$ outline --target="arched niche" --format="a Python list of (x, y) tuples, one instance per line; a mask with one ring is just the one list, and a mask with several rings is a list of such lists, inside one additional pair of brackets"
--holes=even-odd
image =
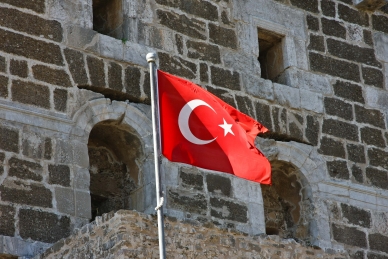
[(133, 209), (134, 207), (130, 199), (131, 194), (137, 190), (141, 185), (141, 170), (139, 166), (144, 159), (144, 155), (141, 141), (136, 133), (131, 127), (116, 120), (107, 120), (98, 123), (93, 127), (89, 135), (88, 146), (90, 181), (91, 207), (92, 209), (92, 219), (105, 213), (122, 209)]
[(330, 227), (327, 208), (325, 201), (321, 198), (319, 186), (323, 182), (329, 178), (325, 161), (317, 151), (315, 147), (304, 144), (291, 141), (287, 142), (258, 138), (257, 140), (258, 146), (261, 150), (270, 160), (273, 170), (273, 186), (261, 186), (263, 195), (266, 224), (266, 232), (269, 234), (276, 234), (286, 238), (292, 237), (305, 243), (305, 244), (319, 247), (323, 249), (329, 248), (333, 248), (330, 235)]
[(89, 174), (89, 185), (84, 187), (81, 191), (90, 193), (90, 210), (89, 217), (93, 218), (107, 212), (123, 209), (130, 209), (148, 213), (152, 211), (155, 201), (155, 186), (153, 178), (152, 133), (151, 122), (149, 117), (150, 111), (147, 105), (129, 103), (114, 101), (104, 98), (87, 101), (74, 115), (75, 123), (71, 134), (72, 140), (85, 146), (82, 150), (88, 158), (87, 162), (79, 163), (75, 166), (78, 172), (88, 170)]
[(309, 244), (311, 235), (310, 230), (310, 224), (313, 219), (314, 209), (311, 198), (311, 188), (302, 173), (292, 163), (277, 160), (271, 162), (272, 170), (272, 185), (262, 185), (262, 191), (265, 217), (266, 231), (267, 234), (276, 234), (283, 238), (292, 238)]

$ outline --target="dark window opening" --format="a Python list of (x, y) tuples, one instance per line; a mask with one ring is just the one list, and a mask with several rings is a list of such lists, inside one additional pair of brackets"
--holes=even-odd
[(261, 74), (262, 78), (267, 79), (274, 81), (278, 78), (285, 69), (284, 65), (283, 56), (283, 43), (282, 45), (283, 36), (263, 29), (258, 29), (259, 51), (259, 58), (258, 58), (261, 68)]
[(278, 235), (282, 238), (293, 238), (298, 241), (310, 244), (310, 223), (313, 219), (314, 209), (310, 200), (311, 194), (311, 189), (304, 177), (299, 170), (289, 163), (279, 161), (271, 162), (272, 166), (272, 186), (262, 185), (262, 191), (264, 203), (264, 207), (266, 228), (267, 235)]
[(132, 204), (130, 195), (139, 188), (140, 181), (139, 178), (140, 171), (139, 166), (142, 160), (141, 141), (128, 127), (124, 127), (119, 121), (104, 121), (95, 125), (92, 130), (89, 137), (88, 148), (90, 168), (90, 186), (92, 214), (92, 221), (96, 216), (100, 216), (105, 213), (122, 209), (133, 209), (135, 204)]
[(124, 20), (123, 15), (123, 9), (122, 0), (93, 0), (93, 30), (98, 32), (115, 38), (124, 40), (123, 29)]

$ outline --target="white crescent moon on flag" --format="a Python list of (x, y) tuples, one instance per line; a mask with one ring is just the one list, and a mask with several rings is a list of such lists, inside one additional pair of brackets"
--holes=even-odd
[(178, 121), (179, 128), (183, 136), (189, 141), (194, 144), (201, 145), (209, 144), (210, 143), (214, 141), (217, 137), (211, 140), (202, 140), (194, 136), (191, 131), (189, 127), (189, 118), (194, 109), (198, 107), (199, 106), (206, 106), (213, 110), (215, 113), (215, 111), (210, 105), (203, 101), (198, 99), (194, 99), (196, 100), (189, 101), (181, 110), (179, 114)]

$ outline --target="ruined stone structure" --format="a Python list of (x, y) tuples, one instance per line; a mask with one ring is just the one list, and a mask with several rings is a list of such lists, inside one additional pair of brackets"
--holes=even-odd
[(264, 124), (271, 132), (257, 138), (257, 147), (267, 155), (273, 168), (273, 186), (264, 186), (228, 175), (162, 160), (162, 176), (165, 199), (167, 247), (169, 259), (181, 255), (187, 258), (335, 258), (388, 259), (388, 6), (385, 0), (35, 0), (0, 0), (0, 258), (72, 258), (77, 255), (87, 258), (157, 258), (155, 219), (146, 215), (154, 214), (155, 194), (148, 66), (145, 59), (146, 53), (157, 52), (160, 69), (195, 82), (233, 106)]

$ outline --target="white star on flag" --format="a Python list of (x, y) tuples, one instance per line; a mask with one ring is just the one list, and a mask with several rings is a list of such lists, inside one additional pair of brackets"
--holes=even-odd
[(233, 125), (232, 124), (228, 124), (225, 120), (226, 119), (223, 119), (224, 123), (225, 124), (220, 124), (219, 126), (224, 129), (224, 136), (225, 136), (229, 133), (233, 135), (234, 135), (233, 131), (231, 129)]

